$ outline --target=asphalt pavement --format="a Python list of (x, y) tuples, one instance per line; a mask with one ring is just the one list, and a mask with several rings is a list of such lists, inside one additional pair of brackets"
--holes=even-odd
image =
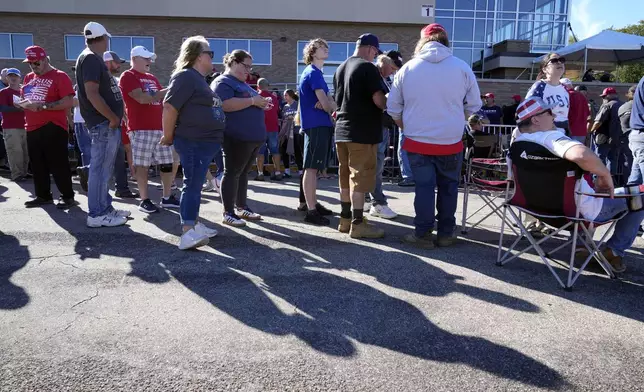
[[(583, 274), (571, 293), (561, 289), (543, 264), (532, 254), (501, 267), (495, 266), (500, 220), (492, 219), (448, 248), (420, 250), (400, 242), (413, 226), (413, 189), (385, 185), (391, 208), (401, 215), (394, 220), (371, 219), (388, 232), (384, 240), (354, 240), (336, 231), (337, 217), (332, 218), (332, 227), (310, 226), (297, 211), (298, 182), (250, 182), (249, 205), (266, 218), (239, 230), (220, 225), (222, 206), (215, 193), (204, 193), (201, 211), (205, 223), (221, 231), (209, 245), (192, 252), (177, 249), (180, 230), (178, 210), (166, 210), (151, 216), (138, 211), (134, 201), (115, 199), (116, 208), (132, 210), (133, 218), (124, 227), (92, 229), (85, 226), (87, 199), (83, 193), (77, 195), (80, 206), (64, 212), (53, 207), (24, 209), (33, 186), (0, 179), (0, 391), (515, 391), (538, 390), (581, 391), (635, 391), (644, 389), (644, 241), (639, 238), (627, 258), (628, 271), (615, 281), (594, 273)], [(321, 202), (339, 212), (337, 181), (321, 180)], [(472, 197), (471, 206), (480, 205), (480, 199)]]

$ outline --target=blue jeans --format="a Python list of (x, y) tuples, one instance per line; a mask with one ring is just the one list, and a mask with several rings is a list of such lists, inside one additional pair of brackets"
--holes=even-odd
[(374, 190), (371, 194), (372, 201), (372, 205), (387, 205), (387, 199), (383, 192), (382, 187), (382, 176), (384, 168), (384, 161), (386, 154), (387, 149), (389, 146), (389, 130), (385, 128), (383, 131), (383, 141), (378, 145), (377, 156), (376, 178), (376, 182)]
[(89, 132), (84, 123), (74, 123), (74, 131), (77, 145), (80, 151), (81, 155), (81, 163), (83, 169), (88, 169), (91, 161), (91, 138)]
[(632, 153), (633, 159), (630, 175), (628, 179), (629, 184), (643, 184), (644, 168), (644, 131), (632, 130), (629, 136), (629, 148)]
[[(414, 220), (416, 237), (421, 237), (434, 228), (435, 223), (438, 219), (437, 236), (442, 237), (452, 237), (456, 224), (455, 212), (457, 207), (459, 179), (463, 157), (463, 152), (457, 154), (441, 156), (432, 156), (413, 153), (408, 153), (411, 170), (415, 183), (415, 195), (414, 204), (416, 216)], [(438, 195), (436, 200), (435, 191), (438, 187)]]
[(200, 206), (202, 186), (205, 180), (208, 168), (220, 147), (220, 143), (187, 139), (179, 136), (175, 136), (174, 143), (175, 149), (179, 155), (184, 177), (183, 180), (184, 184), (180, 199), (180, 210), (181, 224), (185, 226), (194, 226), (198, 220)]
[(617, 174), (618, 164), (619, 150), (619, 146), (613, 146), (607, 143), (600, 145), (596, 146), (596, 153), (600, 159), (613, 175)]
[(402, 147), (405, 138), (402, 132), (399, 132), (399, 139), (398, 150), (399, 164), (401, 172), (403, 179), (414, 180), (413, 174), (411, 169), (407, 151), (403, 150)]
[[(644, 210), (634, 211), (629, 212), (620, 220), (616, 224), (614, 232), (611, 237), (606, 243), (609, 248), (618, 256), (624, 257), (625, 251), (631, 247), (637, 235), (640, 225), (644, 219)], [(607, 198), (603, 200), (602, 209), (595, 220), (599, 222), (603, 222), (611, 219), (615, 216), (623, 212), (628, 210), (626, 199), (611, 199)]]
[(129, 190), (128, 178), (127, 176), (128, 172), (128, 168), (126, 162), (126, 158), (125, 147), (122, 143), (122, 140), (119, 140), (119, 146), (117, 152), (114, 166), (115, 188), (117, 192), (123, 192)]
[(114, 171), (114, 165), (119, 145), (121, 142), (121, 128), (110, 129), (107, 121), (106, 121), (88, 130), (91, 138), (91, 163), (89, 169), (88, 191), (87, 195), (88, 199), (89, 213), (89, 217), (96, 217), (105, 215), (113, 211), (112, 202), (112, 198), (109, 192), (109, 183)]
[(267, 132), (266, 134), (267, 136), (266, 143), (261, 146), (259, 151), (259, 155), (264, 155), (266, 151), (267, 145), (269, 151), (271, 155), (280, 155), (279, 146), (279, 141), (278, 137), (280, 132)]

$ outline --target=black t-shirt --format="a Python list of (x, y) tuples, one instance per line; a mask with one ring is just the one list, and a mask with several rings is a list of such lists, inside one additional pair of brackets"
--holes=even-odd
[(503, 121), (504, 125), (516, 125), (516, 121), (515, 117), (518, 104), (511, 104), (513, 105), (508, 105), (503, 107)]
[(95, 82), (99, 84), (99, 93), (109, 107), (119, 118), (123, 118), (123, 98), (117, 81), (109, 72), (103, 60), (87, 48), (80, 55), (77, 60), (75, 73), (78, 92), (77, 96), (79, 103), (80, 112), (89, 129), (107, 120), (102, 114), (95, 109), (87, 97), (85, 89), (85, 82)]
[(500, 125), (501, 123), (501, 119), (503, 115), (502, 109), (498, 106), (494, 105), (496, 106), (482, 106), (481, 111), (489, 121), (491, 125)]
[(382, 140), (383, 129), (382, 115), (383, 111), (374, 104), (372, 96), (378, 91), (383, 91), (382, 78), (376, 66), (356, 56), (352, 56), (339, 66), (334, 76), (335, 101), (338, 107), (336, 114), (335, 137), (337, 142), (351, 142), (363, 144), (379, 144)]

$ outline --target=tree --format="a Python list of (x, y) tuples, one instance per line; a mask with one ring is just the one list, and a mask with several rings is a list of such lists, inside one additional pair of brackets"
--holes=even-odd
[[(616, 68), (614, 73), (618, 80), (623, 83), (638, 83), (644, 74), (644, 63), (636, 63), (634, 64), (621, 65)], [(614, 29), (617, 31), (629, 34), (644, 36), (644, 20), (640, 20), (638, 24), (630, 25), (620, 29)]]

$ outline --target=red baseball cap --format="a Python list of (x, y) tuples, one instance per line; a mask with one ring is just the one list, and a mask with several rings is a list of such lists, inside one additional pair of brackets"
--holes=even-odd
[(488, 98), (495, 99), (495, 95), (492, 93), (488, 93), (483, 97)]
[(433, 23), (429, 25), (428, 25), (421, 30), (420, 37), (423, 38), (429, 37), (432, 34), (446, 31), (444, 27), (441, 25), (437, 23)]
[(513, 95), (512, 98), (514, 100), (517, 102), (521, 102), (522, 98), (520, 95)]
[(42, 60), (46, 58), (47, 58), (46, 52), (45, 51), (42, 47), (34, 45), (26, 48), (25, 51), (26, 59), (22, 62), (33, 62)]
[(611, 87), (607, 87), (609, 88), (605, 88), (600, 96), (603, 97), (607, 95), (617, 95), (615, 88)]

